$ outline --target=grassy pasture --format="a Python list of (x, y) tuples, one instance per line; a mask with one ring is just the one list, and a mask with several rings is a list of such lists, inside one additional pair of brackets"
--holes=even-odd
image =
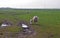
[[(37, 15), (39, 17), (39, 21), (38, 24), (40, 25), (32, 25), (32, 26), (35, 30), (37, 33), (36, 37), (34, 38), (60, 38), (60, 10), (56, 9), (57, 10), (50, 9), (52, 10), (47, 9), (43, 10), (44, 9), (40, 10), (36, 9), (38, 10), (9, 10), (5, 11), (7, 10), (3, 11), (5, 10), (0, 11), (0, 22), (5, 19), (12, 21), (14, 23), (14, 27), (9, 28), (5, 29), (1, 29), (0, 32), (4, 32), (8, 31), (12, 32), (16, 32), (20, 31), (21, 28), (17, 27), (16, 24), (19, 20), (24, 20), (29, 21), (29, 19), (33, 17), (35, 15)], [(51, 35), (52, 35), (52, 36), (51, 37)]]

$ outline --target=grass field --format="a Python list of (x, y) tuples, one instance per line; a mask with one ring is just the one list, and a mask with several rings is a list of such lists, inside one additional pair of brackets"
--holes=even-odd
[(33, 38), (60, 38), (60, 9), (49, 9), (51, 10), (47, 9), (38, 9), (40, 10), (37, 9), (35, 10), (0, 10), (0, 21), (1, 21), (5, 19), (9, 20), (14, 23), (14, 27), (13, 27), (6, 29), (1, 29), (0, 32), (4, 32), (3, 33), (7, 31), (12, 32), (16, 32), (20, 31), (21, 28), (16, 26), (17, 22), (20, 20), (25, 20), (29, 22), (29, 19), (33, 17), (35, 15), (37, 15), (39, 18), (39, 20), (38, 24), (40, 25), (32, 25), (32, 26), (35, 30), (37, 33), (36, 37)]

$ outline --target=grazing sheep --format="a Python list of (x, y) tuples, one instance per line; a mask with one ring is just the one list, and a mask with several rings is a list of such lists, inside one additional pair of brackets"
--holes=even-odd
[(1, 23), (1, 27), (11, 26), (12, 24), (12, 23), (6, 20), (5, 20)]
[(7, 24), (2, 24), (1, 27), (9, 26)]
[(33, 32), (31, 28), (32, 27), (27, 26), (29, 25), (23, 24), (22, 23), (23, 32), (24, 36), (26, 34), (31, 34)]
[(34, 16), (31, 20), (30, 18), (30, 24), (32, 24), (32, 22), (37, 23), (39, 18), (38, 16)]
[(28, 29), (28, 26), (26, 24), (22, 24), (22, 28), (27, 29)]
[(27, 34), (29, 29), (29, 28), (26, 24), (22, 24), (23, 32), (23, 34)]

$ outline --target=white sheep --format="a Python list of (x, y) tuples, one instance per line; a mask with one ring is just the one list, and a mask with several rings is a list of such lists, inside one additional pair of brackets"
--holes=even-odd
[(6, 24), (2, 24), (1, 27), (5, 27), (9, 25)]
[(23, 29), (24, 28), (25, 28), (29, 27), (25, 24), (22, 24)]
[(31, 25), (33, 21), (35, 23), (38, 22), (39, 17), (38, 16), (34, 16), (31, 20), (30, 18), (30, 23)]

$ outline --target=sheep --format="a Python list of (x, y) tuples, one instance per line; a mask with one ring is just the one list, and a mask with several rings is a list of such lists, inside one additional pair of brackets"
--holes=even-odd
[(25, 24), (22, 24), (22, 28), (24, 29), (28, 29), (30, 27)]
[(12, 23), (6, 20), (5, 20), (1, 22), (1, 27), (11, 26), (12, 24)]
[(6, 24), (2, 24), (1, 27), (5, 27), (9, 25)]
[(30, 18), (30, 24), (32, 24), (32, 22), (37, 23), (39, 18), (38, 16), (34, 16), (31, 20)]
[(23, 32), (23, 34), (27, 34), (29, 29), (29, 26), (25, 25), (27, 24), (22, 24)]

